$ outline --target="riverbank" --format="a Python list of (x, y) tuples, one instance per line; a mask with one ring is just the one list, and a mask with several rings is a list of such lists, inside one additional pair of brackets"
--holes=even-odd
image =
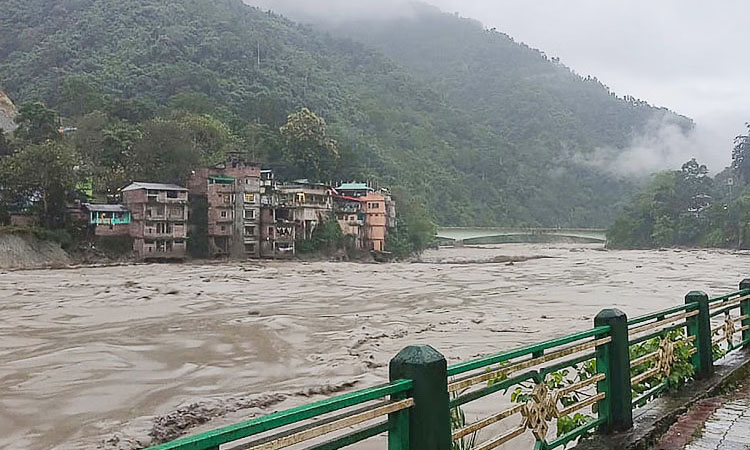
[[(599, 245), (536, 245), (513, 244), (478, 248), (460, 247), (425, 251), (421, 263), (363, 264), (340, 262), (265, 261), (162, 264), (8, 272), (0, 276), (0, 341), (0, 447), (8, 450), (78, 448), (132, 449), (178, 433), (192, 433), (244, 420), (255, 415), (305, 403), (333, 392), (375, 385), (387, 379), (387, 362), (408, 344), (432, 344), (453, 363), (590, 327), (593, 316), (602, 308), (615, 306), (633, 315), (681, 304), (687, 290), (700, 289), (716, 294), (735, 289), (737, 281), (750, 275), (749, 253), (711, 250), (603, 251)], [(498, 257), (545, 256), (512, 264), (491, 261)], [(487, 411), (467, 408), (469, 419)], [(481, 264), (464, 262), (471, 260), (487, 260)]]

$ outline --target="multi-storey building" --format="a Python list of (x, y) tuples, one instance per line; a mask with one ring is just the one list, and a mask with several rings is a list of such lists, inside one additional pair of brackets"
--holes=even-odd
[(236, 258), (257, 258), (260, 254), (260, 245), (261, 231), (260, 227), (261, 209), (260, 180), (261, 170), (258, 164), (248, 162), (236, 155), (231, 155), (227, 161), (210, 168), (202, 168), (194, 171), (188, 183), (193, 199), (204, 197), (206, 208), (197, 214), (204, 214), (208, 240), (208, 251), (210, 256), (230, 256)]
[[(365, 183), (352, 182), (342, 184), (336, 188), (336, 201), (337, 205), (336, 212), (339, 224), (345, 234), (354, 234), (357, 238), (359, 247), (369, 250), (380, 251), (385, 251), (385, 238), (389, 227), (395, 226), (395, 203), (386, 188), (376, 191)], [(355, 202), (357, 202), (359, 209), (355, 219), (353, 212), (356, 207)]]
[(319, 183), (313, 183), (306, 180), (295, 180), (294, 182), (282, 184), (277, 187), (278, 202), (275, 213), (275, 219), (294, 224), (295, 229), (294, 233), (297, 239), (310, 239), (317, 225), (327, 219), (333, 211), (332, 193), (329, 186)]
[(349, 236), (353, 243), (354, 247), (359, 249), (363, 248), (363, 241), (365, 214), (362, 210), (361, 202), (359, 198), (355, 197), (351, 197), (339, 194), (333, 194), (334, 213), (343, 234)]
[(188, 194), (187, 189), (173, 184), (134, 182), (122, 190), (123, 201), (131, 214), (130, 235), (134, 238), (133, 247), (135, 252), (142, 259), (183, 259), (186, 255), (187, 226), (188, 214)]
[[(269, 170), (262, 170), (261, 175), (261, 236), (260, 249), (261, 257), (270, 258), (285, 258), (293, 256), (295, 252), (296, 227), (293, 221), (282, 218), (278, 218), (276, 213), (279, 206), (279, 194), (273, 172)], [(282, 215), (288, 216), (288, 213)]]

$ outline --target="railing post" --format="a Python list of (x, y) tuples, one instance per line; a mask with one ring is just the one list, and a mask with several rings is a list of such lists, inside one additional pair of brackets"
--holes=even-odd
[(705, 292), (699, 291), (690, 291), (685, 297), (685, 303), (688, 304), (696, 303), (698, 314), (687, 319), (688, 336), (695, 336), (695, 347), (697, 351), (691, 358), (695, 373), (695, 377), (701, 379), (709, 377), (713, 374), (712, 342), (708, 296)]
[(611, 343), (596, 346), (596, 356), (597, 372), (606, 374), (606, 379), (597, 386), (597, 391), (606, 390), (606, 397), (603, 405), (606, 409), (607, 422), (602, 428), (604, 432), (623, 431), (632, 428), (633, 424), (628, 330), (627, 317), (625, 313), (617, 309), (603, 309), (594, 319), (594, 326), (610, 326)]
[(389, 449), (394, 450), (404, 448), (411, 450), (450, 450), (452, 445), (449, 403), (449, 396), (447, 388), (447, 363), (445, 357), (431, 346), (424, 345), (406, 347), (402, 350), (390, 361), (389, 370), (390, 380), (409, 379), (414, 383), (412, 394), (415, 404), (408, 412), (408, 447), (398, 447), (396, 441), (400, 441), (399, 432), (389, 431)]
[[(740, 301), (740, 314), (744, 316), (750, 316), (750, 299)], [(750, 342), (747, 341), (750, 340), (750, 329), (742, 330), (742, 338), (743, 342), (747, 342), (742, 347), (746, 348), (750, 347)], [(745, 279), (741, 281), (739, 286), (740, 290), (750, 289), (750, 279)], [(750, 325), (750, 318), (742, 319), (741, 323), (743, 327)]]

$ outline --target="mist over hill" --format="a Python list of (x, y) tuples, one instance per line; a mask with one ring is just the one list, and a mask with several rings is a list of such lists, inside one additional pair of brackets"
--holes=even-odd
[(693, 126), (690, 120), (631, 98), (618, 98), (596, 79), (578, 76), (559, 63), (501, 33), (483, 29), (479, 23), (419, 5), (403, 14), (383, 14), (375, 20), (341, 17), (324, 25), (303, 26), (275, 13), (245, 6), (238, 0), (134, 0), (126, 3), (113, 0), (83, 0), (50, 4), (43, 0), (10, 0), (0, 20), (0, 63), (4, 69), (0, 84), (17, 104), (38, 99), (59, 110), (71, 121), (102, 107), (100, 102), (86, 103), (68, 87), (85, 85), (94, 98), (106, 98), (111, 113), (133, 122), (151, 119), (180, 108), (211, 115), (227, 124), (249, 153), (272, 166), (277, 159), (273, 142), (249, 139), (247, 129), (277, 130), (290, 112), (305, 106), (325, 117), (342, 149), (342, 161), (335, 175), (341, 179), (367, 178), (392, 187), (402, 196), (424, 204), (441, 225), (499, 225), (504, 224), (593, 226), (610, 224), (621, 203), (633, 192), (635, 183), (621, 172), (607, 169), (609, 158), (615, 158), (655, 124), (667, 124), (682, 133)]

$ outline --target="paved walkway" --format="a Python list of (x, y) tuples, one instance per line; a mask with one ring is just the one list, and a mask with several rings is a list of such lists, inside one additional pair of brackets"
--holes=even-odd
[(685, 446), (683, 450), (741, 450), (750, 449), (750, 398), (745, 397), (728, 401), (713, 412), (695, 438)]
[(660, 440), (653, 450), (745, 450), (750, 449), (750, 386), (744, 386), (729, 394), (700, 401), (677, 421)]

